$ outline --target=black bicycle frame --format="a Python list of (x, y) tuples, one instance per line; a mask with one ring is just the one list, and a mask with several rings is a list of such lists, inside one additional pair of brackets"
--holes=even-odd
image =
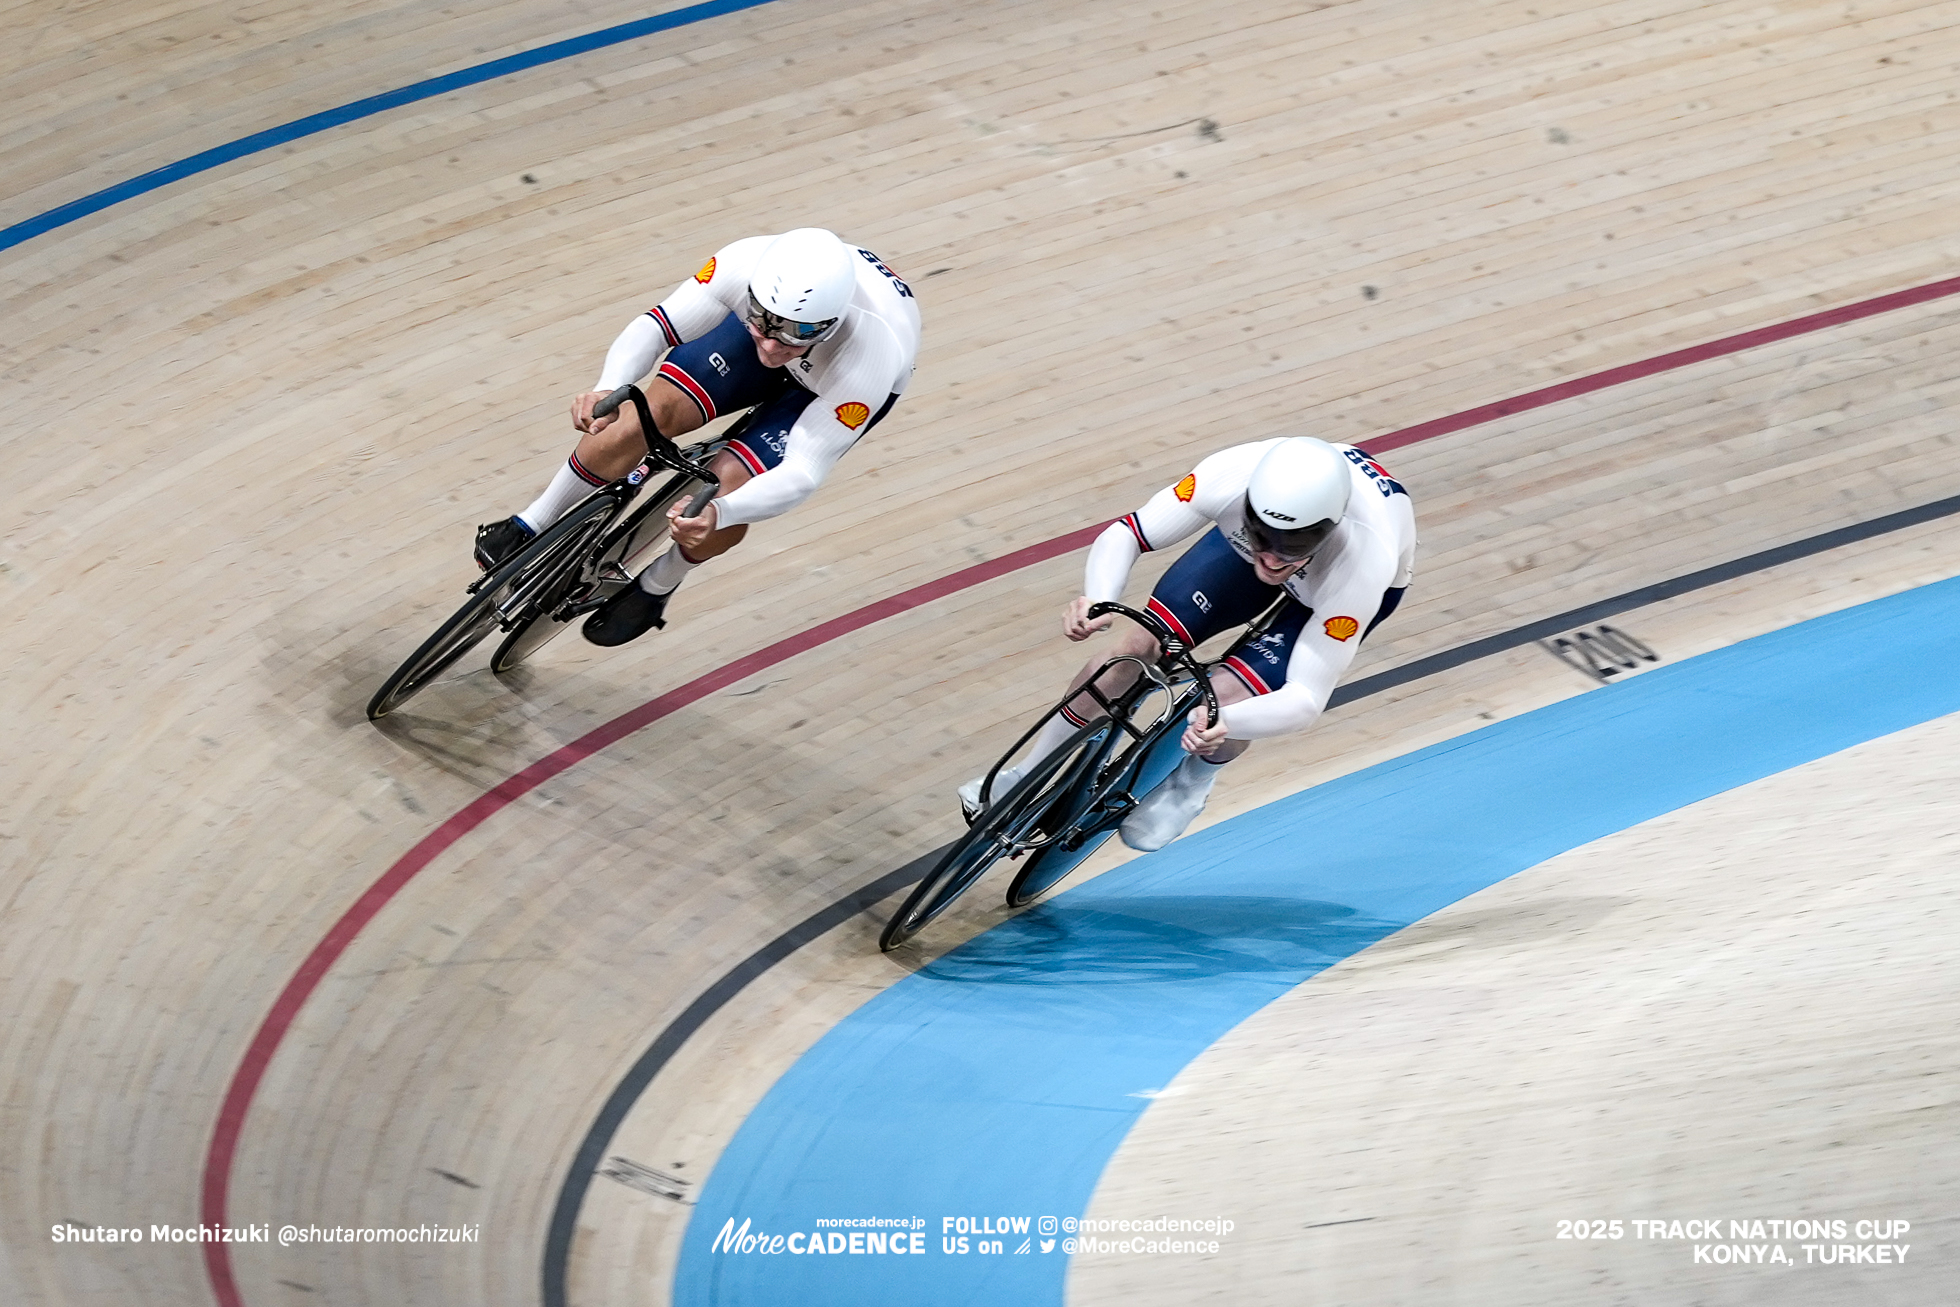
[[(1049, 838), (1025, 843), (1025, 852), (1058, 840), (1068, 849), (1137, 805), (1133, 784), (1157, 741), (1170, 730), (1177, 729), (1192, 710), (1203, 703), (1208, 727), (1217, 723), (1220, 711), (1210, 674), (1224, 659), (1208, 663), (1197, 660), (1191, 645), (1152, 612), (1135, 610), (1111, 600), (1093, 604), (1086, 612), (1089, 619), (1115, 613), (1138, 623), (1158, 641), (1162, 652), (1156, 660), (1122, 654), (1105, 662), (1082, 686), (1070, 692), (1032, 725), (998, 760), (982, 781), (982, 806), (992, 798), (992, 786), (1001, 768), (1070, 703), (1085, 693), (1101, 707), (1111, 723), (1136, 743), (1122, 753), (1113, 772), (1107, 749), (1099, 755), (1091, 791), (1101, 796), (1096, 805), (1108, 809), (1088, 826), (1073, 818), (1068, 829), (1047, 832)], [(1247, 626), (1232, 646), (1234, 650), (1262, 636), (1293, 599), (1283, 594)], [(1130, 716), (1143, 697), (1161, 689), (1171, 701), (1161, 716), (1140, 730)], [(1105, 694), (1096, 683), (1109, 671), (1125, 662), (1135, 665), (1140, 673), (1132, 685), (1113, 695)], [(1189, 676), (1189, 687), (1180, 694), (1173, 691), (1173, 677)]]
[[(719, 480), (706, 464), (691, 459), (671, 440), (658, 431), (644, 393), (636, 384), (628, 383), (604, 397), (594, 405), (593, 417), (610, 416), (629, 400), (637, 412), (648, 453), (628, 474), (594, 490), (594, 494), (612, 497), (616, 503), (614, 522), (624, 512), (654, 468), (664, 468), (705, 483), (686, 508), (686, 515), (692, 517), (719, 491)], [(513, 602), (525, 597), (514, 595), (497, 609), (499, 625), (504, 630), (514, 629)], [(466, 588), (474, 594), (497, 573), (488, 571)], [(610, 526), (603, 538), (608, 545), (615, 539), (614, 530)]]

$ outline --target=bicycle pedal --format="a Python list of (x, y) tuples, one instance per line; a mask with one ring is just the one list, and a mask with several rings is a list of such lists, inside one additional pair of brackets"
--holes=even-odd
[(623, 584), (632, 580), (633, 576), (614, 561), (608, 560), (600, 565), (597, 571), (595, 580), (598, 585), (612, 583)]

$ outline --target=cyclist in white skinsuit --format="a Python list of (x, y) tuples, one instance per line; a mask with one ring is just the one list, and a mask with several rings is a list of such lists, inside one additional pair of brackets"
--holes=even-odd
[[(1064, 613), (1064, 634), (1078, 642), (1116, 622), (1114, 614), (1089, 621), (1090, 605), (1119, 597), (1141, 552), (1163, 548), (1213, 527), (1161, 577), (1146, 607), (1192, 645), (1255, 618), (1283, 593), (1292, 600), (1259, 638), (1235, 645), (1213, 679), (1221, 709), (1218, 725), (1206, 728), (1201, 709), (1186, 726), (1181, 742), (1190, 756), (1124, 822), (1120, 834), (1133, 849), (1156, 850), (1180, 835), (1202, 809), (1221, 766), (1242, 754), (1252, 741), (1304, 730), (1317, 719), (1365, 636), (1394, 610), (1411, 580), (1417, 539), (1411, 498), (1380, 464), (1358, 449), (1295, 436), (1234, 446), (1205, 458), (1193, 472), (1102, 532), (1089, 552), (1083, 593)], [(1000, 798), (1037, 761), (1102, 712), (1083, 694), (1043, 727), (1023, 761), (998, 775), (988, 798)], [(1113, 655), (1158, 656), (1158, 641), (1140, 626), (1124, 620), (1114, 650), (1090, 661), (1072, 682), (1079, 687)], [(979, 808), (979, 779), (960, 788), (969, 816)]]
[(595, 643), (614, 646), (661, 624), (667, 599), (691, 569), (739, 544), (749, 525), (784, 513), (810, 496), (845, 452), (890, 410), (912, 375), (920, 338), (920, 314), (908, 285), (874, 255), (819, 228), (740, 239), (724, 247), (658, 305), (630, 323), (612, 344), (594, 389), (574, 397), (571, 418), (582, 439), (541, 496), (515, 516), (479, 528), (476, 557), (483, 568), (499, 566), (593, 489), (630, 472), (647, 450), (631, 404), (604, 419), (591, 416), (595, 403), (617, 387), (644, 378), (671, 348), (646, 396), (660, 434), (676, 440), (723, 414), (749, 409), (710, 464), (722, 489), (697, 517), (682, 517), (682, 503), (669, 510), (672, 547), (586, 620), (584, 635)]

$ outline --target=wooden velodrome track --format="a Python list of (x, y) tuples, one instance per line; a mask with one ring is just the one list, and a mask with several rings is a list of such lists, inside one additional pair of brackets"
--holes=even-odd
[[(1216, 446), (1289, 430), (1360, 442), (1567, 380), (1625, 369), (1622, 383), (1410, 443), (1385, 459), (1414, 495), (1424, 540), (1416, 590), (1360, 658), (1358, 677), (1709, 566), (1960, 493), (1952, 430), (1960, 296), (1937, 295), (1641, 377), (1642, 360), (1959, 277), (1960, 2), (1169, 5), (773, 0), (355, 119), (134, 196), (3, 250), (5, 791), (4, 1302), (532, 1304), (566, 1176), (602, 1105), (652, 1041), (744, 957), (954, 834), (951, 789), (1001, 747), (1079, 656), (1055, 631), (1081, 562), (1066, 552), (807, 647), (659, 718), (464, 826), (450, 819), (512, 775), (667, 691), (860, 607), (1116, 516)], [(1076, 1262), (1076, 1301), (1931, 1302), (1950, 1299), (1957, 1181), (1951, 933), (1955, 732), (1946, 721), (1836, 757), (1552, 861), (1365, 951), (1233, 1033), (1150, 1111), (1104, 1180), (1097, 1211), (1238, 1209), (1248, 1234), (1221, 1263)], [(522, 506), (566, 451), (565, 397), (589, 384), (612, 333), (730, 237), (808, 223), (828, 225), (883, 254), (918, 290), (927, 330), (915, 387), (813, 500), (687, 583), (667, 631), (615, 652), (563, 640), (514, 677), (459, 672), (377, 730), (360, 713), (375, 684), (459, 597), (473, 524)], [(0, 69), (1, 226), (303, 115), (645, 15), (633, 5), (206, 5), (20, 7)], [(848, 918), (720, 1004), (633, 1104), (605, 1151), (697, 1187), (744, 1114), (803, 1048), (923, 955), (875, 953), (876, 912)], [(1529, 644), (1378, 694), (1238, 763), (1205, 821), (1579, 692), (1590, 684)], [(1960, 529), (1943, 516), (1638, 608), (1616, 620), (1673, 660), (1955, 574)], [(1659, 1246), (1557, 1244), (1556, 1217), (1742, 1215), (1910, 1218), (1915, 1261), (1776, 1281)], [(665, 1303), (687, 1206), (602, 1177), (584, 1193), (563, 1269), (575, 1303)], [(51, 1226), (191, 1225), (474, 1224), (482, 1241), (448, 1248), (53, 1244)], [(985, 890), (927, 943), (936, 950), (1000, 918)], [(1301, 1190), (1301, 1161), (1341, 1156), (1337, 1199)]]

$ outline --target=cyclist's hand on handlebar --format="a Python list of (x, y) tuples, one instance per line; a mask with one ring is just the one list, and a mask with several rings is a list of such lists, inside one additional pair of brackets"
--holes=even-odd
[(1191, 712), (1181, 743), (1186, 752), (1209, 758), (1227, 739), (1227, 729), (1222, 712), (1216, 726), (1205, 727), (1206, 709), (1202, 705)]
[(688, 500), (683, 499), (674, 503), (668, 510), (671, 538), (685, 549), (701, 549), (709, 537), (717, 528), (718, 513), (714, 501), (710, 500), (702, 509), (699, 517), (684, 517)]
[(1114, 620), (1114, 614), (1106, 614), (1092, 621), (1085, 616), (1093, 602), (1088, 596), (1080, 596), (1069, 605), (1064, 616), (1064, 632), (1069, 640), (1079, 642), (1100, 631), (1107, 629)]
[(617, 419), (617, 412), (601, 418), (592, 418), (592, 408), (609, 393), (602, 391), (592, 391), (575, 396), (572, 401), (571, 414), (574, 427), (580, 432), (595, 433), (603, 430)]

